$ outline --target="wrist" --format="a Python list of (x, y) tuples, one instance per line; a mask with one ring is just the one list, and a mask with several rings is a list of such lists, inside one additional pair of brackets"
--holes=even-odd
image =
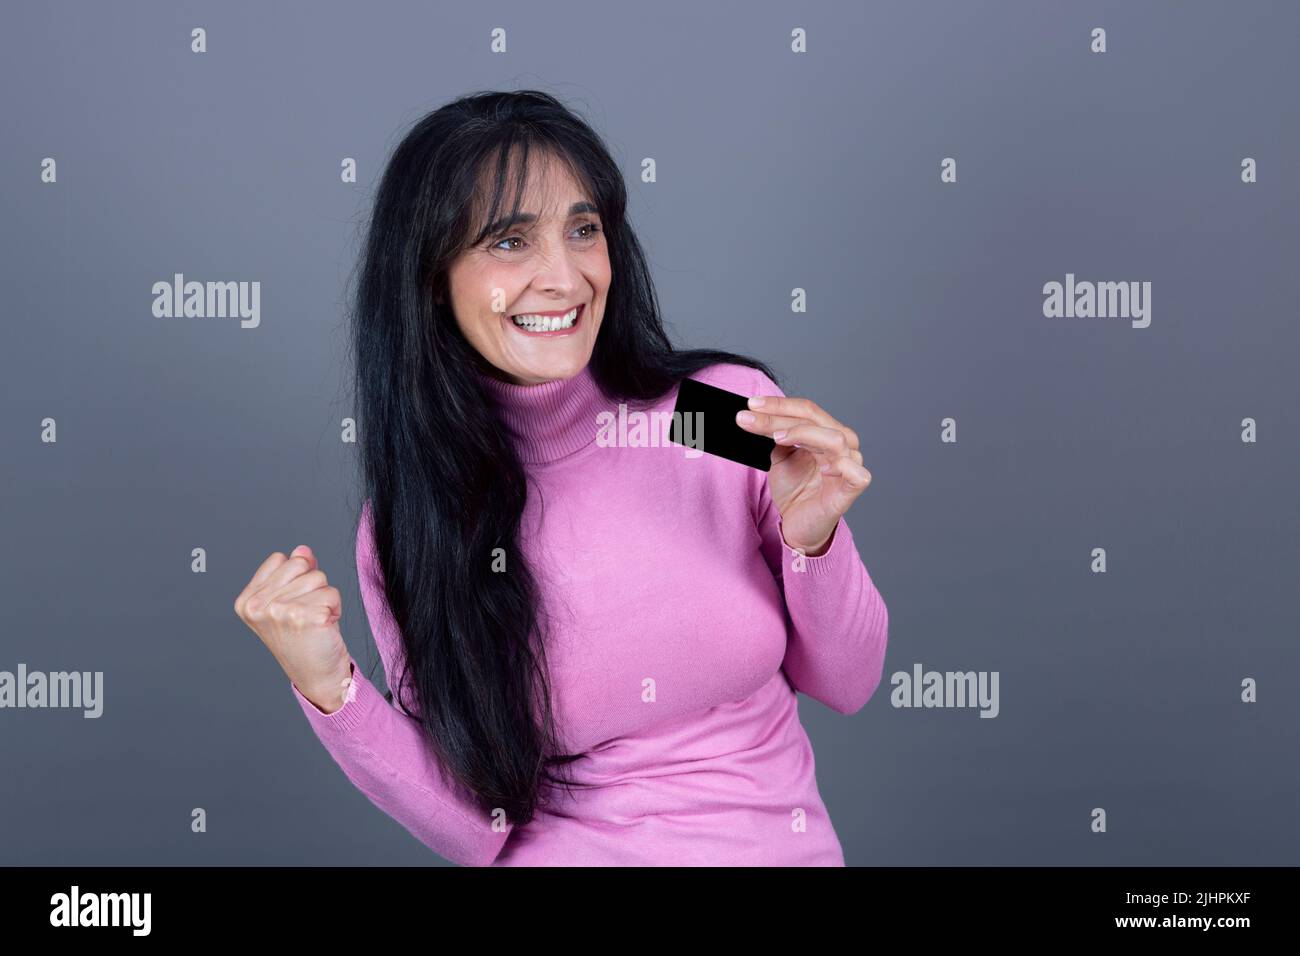
[(820, 557), (829, 551), (834, 535), (834, 528), (832, 532), (819, 542), (810, 545), (788, 542), (782, 530), (782, 539), (791, 550), (799, 551), (806, 557)]
[(299, 689), (305, 697), (324, 713), (331, 714), (339, 710), (355, 697), (354, 670), (352, 663), (349, 659), (342, 674), (318, 683), (314, 683), (306, 687), (299, 685)]

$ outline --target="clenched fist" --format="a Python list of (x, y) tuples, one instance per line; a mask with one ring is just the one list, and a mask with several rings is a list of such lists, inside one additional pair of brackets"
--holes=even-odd
[(264, 561), (234, 603), (235, 612), (260, 638), (301, 693), (326, 714), (343, 707), (346, 690), (352, 676), (350, 656), (338, 625), (341, 615), (341, 594), (329, 584), (309, 547), (300, 545), (288, 556), (276, 551)]

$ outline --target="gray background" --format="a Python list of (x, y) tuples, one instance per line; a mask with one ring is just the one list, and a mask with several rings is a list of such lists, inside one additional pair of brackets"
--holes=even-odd
[[(375, 660), (356, 586), (350, 510), (354, 447), (337, 441), (346, 398), (341, 300), (367, 204), (389, 149), (420, 114), (472, 89), (543, 87), (584, 113), (608, 140), (630, 183), (632, 221), (647, 246), (667, 317), (682, 344), (728, 347), (771, 360), (791, 394), (808, 395), (858, 431), (873, 484), (847, 516), (892, 618), (885, 680), (866, 708), (849, 718), (801, 697), (823, 793), (851, 864), (1298, 864), (1297, 680), (1297, 263), (1300, 250), (1300, 13), (1294, 3), (899, 3), (883, 3), (444, 4), (54, 3), (7, 11), (0, 39), (4, 416), (0, 669), (105, 671), (105, 715), (90, 721), (74, 710), (0, 710), (0, 864), (442, 863), (352, 787), (310, 731), (277, 664), (231, 609), (235, 596), (267, 553), (309, 542), (345, 596), (344, 634), (362, 664)], [(179, 271), (194, 279), (262, 282), (262, 327), (242, 330), (235, 319), (153, 319), (151, 285)], [(889, 675), (918, 663), (940, 670), (999, 670), (1001, 714), (891, 708)], [(1152, 322), (1044, 319), (1041, 286), (1070, 272), (1081, 280), (1152, 281)], [(344, 156), (360, 161), (359, 184), (339, 183)], [(507, 28), (509, 53), (489, 53), (489, 30)], [(58, 185), (38, 181), (42, 157), (58, 159)], [(1109, 53), (1088, 52), (1092, 27), (1107, 28)], [(939, 421), (957, 418), (958, 444), (939, 443)], [(208, 53), (188, 52), (194, 25), (208, 29)], [(958, 184), (939, 183), (939, 162), (957, 158)], [(658, 183), (638, 182), (643, 156), (658, 160)], [(58, 419), (58, 444), (38, 441), (43, 417)], [(1240, 183), (1242, 157), (1259, 161), (1259, 183)], [(789, 312), (793, 287), (808, 289), (808, 314)], [(1091, 548), (1107, 548), (1109, 572), (1090, 573)], [(1259, 680), (1259, 703), (1239, 702), (1245, 676)], [(794, 26), (808, 30), (808, 54), (789, 52)], [(208, 549), (208, 573), (190, 573), (193, 547)], [(1259, 421), (1257, 445), (1238, 439), (1245, 416)], [(208, 810), (208, 832), (190, 832), (191, 807)], [(1107, 809), (1108, 833), (1090, 833), (1090, 810)]]

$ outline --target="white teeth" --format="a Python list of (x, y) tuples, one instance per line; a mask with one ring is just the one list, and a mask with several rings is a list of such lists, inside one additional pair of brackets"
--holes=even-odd
[(510, 317), (514, 324), (529, 331), (543, 332), (571, 328), (576, 320), (579, 309), (576, 307), (563, 316), (543, 316), (531, 314), (521, 314)]

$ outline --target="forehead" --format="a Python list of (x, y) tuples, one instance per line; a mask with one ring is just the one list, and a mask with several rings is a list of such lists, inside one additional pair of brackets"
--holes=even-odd
[[(529, 155), (526, 173), (520, 166), (517, 155), (512, 157), (504, 175), (504, 184), (493, 208), (494, 195), (497, 189), (497, 162), (495, 158), (488, 161), (479, 172), (473, 205), (473, 222), (481, 229), (489, 213), (497, 220), (508, 217), (518, 197), (518, 212), (545, 219), (568, 218), (572, 205), (583, 201), (592, 202), (592, 197), (566, 164), (550, 155), (534, 152)], [(524, 181), (522, 193), (519, 192), (521, 177)]]

